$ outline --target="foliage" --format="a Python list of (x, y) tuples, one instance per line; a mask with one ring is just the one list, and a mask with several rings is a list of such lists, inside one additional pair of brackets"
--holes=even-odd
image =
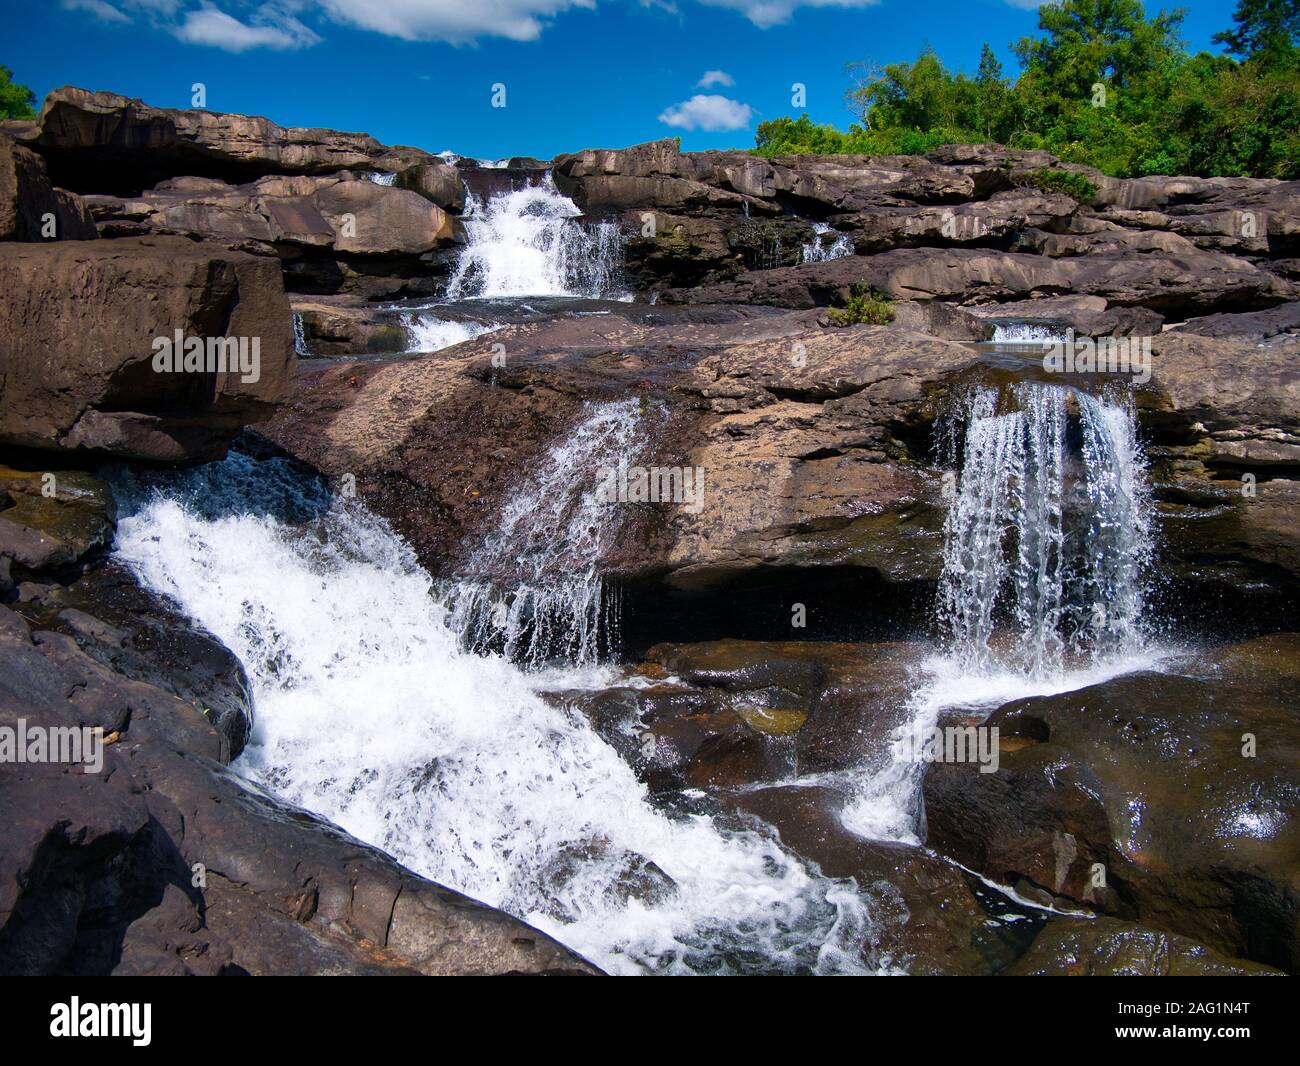
[(0, 119), (21, 118), (30, 118), (35, 117), (34, 105), (36, 100), (35, 94), (27, 87), (12, 81), (12, 70), (0, 64)]
[(1098, 194), (1098, 187), (1080, 172), (1043, 168), (1023, 174), (1019, 180), (1020, 184), (1034, 186), (1045, 192), (1063, 193), (1082, 203), (1088, 203)]
[(857, 68), (869, 72), (847, 95), (857, 119), (846, 132), (801, 118), (779, 118), (759, 124), (755, 152), (767, 156), (802, 153), (922, 154), (941, 144), (990, 142), (1050, 151), (1065, 162), (1083, 164), (1110, 175), (1183, 174), (1300, 178), (1300, 0), (1238, 0), (1234, 28), (1215, 37), (1231, 54), (1187, 54), (1177, 37), (1183, 13), (1178, 10), (1147, 16), (1139, 0), (1062, 0), (1039, 8), (1038, 36), (1024, 38), (1011, 46), (1022, 68), (1015, 81), (1007, 79), (992, 49), (984, 44), (975, 78), (948, 70), (931, 48), (911, 63)]
[(832, 324), (839, 326), (847, 326), (857, 324), (886, 325), (893, 321), (895, 314), (894, 302), (889, 297), (859, 285), (855, 289), (843, 308), (833, 308), (828, 311), (828, 317)]

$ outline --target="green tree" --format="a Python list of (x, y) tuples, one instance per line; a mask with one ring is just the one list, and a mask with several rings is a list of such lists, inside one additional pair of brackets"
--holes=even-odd
[(1093, 83), (1101, 82), (1127, 88), (1182, 51), (1177, 32), (1185, 13), (1181, 8), (1148, 19), (1140, 0), (1065, 0), (1040, 6), (1038, 27), (1047, 36), (1022, 39), (1012, 46), (1024, 69), (1045, 75), (1048, 86), (1061, 96), (1076, 99), (1090, 96)]
[(1227, 51), (1244, 59), (1259, 58), (1276, 59), (1280, 54), (1293, 51), (1300, 42), (1300, 0), (1239, 0), (1233, 15), (1235, 27), (1214, 35), (1214, 42), (1225, 46)]
[(34, 105), (36, 100), (35, 94), (27, 87), (12, 81), (12, 70), (0, 64), (0, 119), (35, 117)]
[(975, 104), (974, 127), (986, 138), (995, 140), (1007, 136), (1011, 105), (1009, 85), (1003, 76), (1002, 66), (989, 44), (985, 43), (982, 48), (975, 84)]

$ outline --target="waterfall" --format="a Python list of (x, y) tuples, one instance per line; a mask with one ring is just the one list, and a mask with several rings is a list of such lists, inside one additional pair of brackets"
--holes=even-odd
[(855, 885), (818, 876), (765, 835), (724, 828), (706, 814), (671, 816), (656, 809), (631, 769), (577, 712), (540, 697), (532, 679), (502, 658), (465, 652), (446, 623), (446, 610), (405, 542), (355, 500), (332, 500), (316, 486), (299, 487), (288, 464), (234, 454), (220, 463), (167, 475), (160, 489), (124, 498), (116, 552), (150, 588), (168, 596), (239, 656), (251, 680), (257, 717), (249, 747), (232, 768), (257, 785), (322, 815), (416, 871), (531, 922), (614, 973), (861, 972), (864, 944), (870, 958), (878, 929)]
[(297, 355), (303, 357), (311, 357), (305, 335), (305, 323), (302, 315), (295, 311), (292, 315), (294, 342), (294, 350)]
[(429, 313), (410, 311), (402, 314), (399, 319), (409, 338), (407, 353), (429, 353), (469, 340), (500, 327), (473, 322), (445, 320)]
[[(1144, 455), (1138, 441), (1133, 406), (1056, 385), (1023, 382), (1002, 393), (994, 389), (979, 389), (966, 401), (962, 475), (946, 518), (944, 560), (938, 612), (958, 660), (972, 672), (1011, 665), (1036, 678), (1059, 674), (1067, 664), (1130, 652), (1143, 642), (1144, 579), (1152, 553)], [(1006, 647), (995, 647), (994, 635), (1000, 624), (1008, 629)]]
[(615, 222), (587, 223), (575, 221), (581, 213), (574, 203), (557, 191), (548, 176), (546, 183), (500, 193), (485, 202), (470, 194), (464, 219), (468, 240), (458, 259), (447, 287), (448, 299), (523, 296), (574, 296), (594, 298), (619, 295), (617, 287), (622, 264), (623, 237)]
[(464, 578), (449, 588), (450, 624), (473, 650), (501, 650), (511, 659), (535, 668), (556, 658), (579, 664), (592, 664), (617, 642), (618, 609), (600, 575), (600, 561), (618, 533), (619, 506), (597, 500), (598, 472), (634, 460), (641, 441), (641, 410), (638, 398), (589, 405), (581, 423), (510, 489), (497, 528), (469, 558)]
[(813, 222), (812, 226), (815, 236), (811, 241), (802, 245), (802, 262), (818, 262), (834, 260), (854, 254), (854, 246), (851, 238), (845, 234), (838, 234), (833, 241), (826, 243), (823, 238), (835, 231), (828, 224), (821, 222)]
[(868, 838), (920, 843), (925, 839), (920, 787), (926, 766), (913, 756), (948, 708), (988, 711), (1016, 698), (1074, 690), (1132, 670), (1156, 668), (1164, 654), (1152, 645), (1144, 612), (1153, 548), (1145, 463), (1131, 398), (1098, 397), (1064, 386), (1024, 381), (1001, 389), (973, 389), (940, 429), (944, 464), (961, 462), (960, 479), (954, 482), (944, 529), (945, 544), (936, 615), (948, 643), (945, 651), (920, 662), (904, 725), (893, 746), (861, 769), (854, 796), (840, 816), (845, 827)]
[(1063, 341), (1067, 338), (1066, 328), (1049, 324), (1025, 322), (995, 321), (992, 342), (998, 344), (1020, 344), (1047, 345)]

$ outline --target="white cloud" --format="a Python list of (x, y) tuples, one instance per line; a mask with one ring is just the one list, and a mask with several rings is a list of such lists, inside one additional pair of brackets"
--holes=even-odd
[(61, 5), (65, 10), (85, 12), (105, 22), (120, 23), (127, 23), (131, 22), (131, 18), (105, 0), (63, 0)]
[(710, 70), (705, 72), (698, 82), (696, 87), (701, 88), (709, 88), (715, 85), (730, 87), (735, 85), (734, 78), (724, 71), (720, 70)]
[(744, 15), (755, 25), (764, 29), (789, 21), (795, 10), (801, 7), (823, 8), (827, 7), (858, 8), (877, 5), (881, 0), (698, 0), (704, 4), (736, 11)]
[(480, 37), (497, 36), (520, 41), (535, 40), (546, 26), (546, 20), (570, 8), (594, 9), (595, 0), (319, 0), (322, 7), (338, 21), (410, 41), (439, 40), (457, 44), (470, 42)]
[(688, 100), (671, 106), (658, 116), (659, 121), (673, 127), (689, 130), (717, 131), (740, 129), (748, 126), (752, 113), (750, 106), (719, 95), (697, 94)]
[(1026, 10), (1035, 11), (1041, 6), (1049, 0), (1005, 0), (1009, 5), (1018, 8)]
[(269, 3), (263, 5), (252, 15), (249, 23), (244, 23), (206, 1), (199, 9), (188, 11), (181, 23), (172, 30), (175, 36), (188, 43), (207, 45), (237, 53), (256, 48), (283, 50), (302, 48), (318, 43), (321, 39), (315, 32), (281, 8)]

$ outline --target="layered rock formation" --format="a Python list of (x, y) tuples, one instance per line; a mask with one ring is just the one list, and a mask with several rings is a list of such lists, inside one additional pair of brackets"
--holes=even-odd
[[(993, 146), (949, 146), (920, 157), (784, 157), (768, 160), (737, 152), (681, 153), (670, 140), (617, 151), (590, 151), (559, 157), (553, 163), (556, 183), (589, 212), (617, 214), (638, 235), (653, 217), (653, 236), (635, 236), (627, 249), (632, 276), (646, 288), (666, 287), (665, 300), (758, 303), (801, 309), (841, 302), (861, 284), (903, 298), (986, 304), (1070, 294), (1093, 294), (1115, 307), (1143, 307), (1175, 320), (1212, 311), (1262, 308), (1296, 297), (1295, 266), (1300, 230), (1300, 184), (1269, 180), (1172, 178), (1114, 179), (1041, 153), (1016, 151)], [(826, 262), (799, 262), (812, 235), (810, 221), (824, 222), (851, 239), (858, 254)], [(1042, 172), (1083, 176), (1097, 189), (1086, 204), (1042, 185)]]

